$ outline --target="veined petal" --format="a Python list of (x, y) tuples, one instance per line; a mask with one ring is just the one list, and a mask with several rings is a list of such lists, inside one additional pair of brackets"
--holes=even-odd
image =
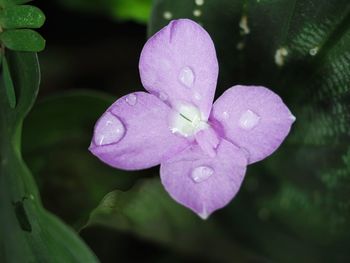
[(263, 159), (273, 153), (280, 145), (288, 134), (292, 124), (295, 120), (295, 118), (279, 96), (267, 88), (259, 86), (234, 86), (226, 91), (215, 101), (210, 118), (220, 122), (221, 123), (224, 135), (223, 136), (236, 145), (243, 148), (249, 152), (249, 163), (253, 163)]
[(208, 33), (199, 25), (193, 21), (186, 19), (178, 19), (171, 22), (148, 40), (142, 51), (139, 64), (140, 73), (142, 82), (146, 90), (158, 96), (169, 104), (174, 107), (178, 101), (182, 101), (193, 104), (200, 109), (203, 119), (207, 119), (210, 113), (216, 87), (218, 72), (218, 64), (214, 45)]
[(214, 211), (228, 204), (238, 191), (245, 175), (247, 160), (243, 151), (226, 140), (222, 140), (217, 148), (217, 153), (215, 157), (211, 157), (202, 151), (199, 145), (192, 145), (176, 156), (162, 163), (160, 173), (162, 182), (165, 188), (176, 201), (196, 212), (199, 216), (205, 219)]
[(148, 168), (157, 165), (185, 148), (188, 144), (186, 139), (175, 135), (171, 132), (168, 122), (170, 107), (161, 101), (154, 95), (143, 92), (136, 92), (125, 96), (117, 100), (102, 116), (95, 125), (93, 140), (89, 149), (95, 155), (104, 162), (114, 167), (122, 169), (132, 170)]

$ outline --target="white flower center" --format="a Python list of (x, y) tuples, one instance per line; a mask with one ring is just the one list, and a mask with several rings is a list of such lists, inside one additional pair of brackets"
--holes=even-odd
[(198, 108), (192, 105), (182, 103), (178, 105), (172, 113), (170, 117), (170, 128), (173, 133), (178, 133), (186, 137), (192, 136), (199, 131), (208, 127), (207, 121), (201, 119), (201, 113)]

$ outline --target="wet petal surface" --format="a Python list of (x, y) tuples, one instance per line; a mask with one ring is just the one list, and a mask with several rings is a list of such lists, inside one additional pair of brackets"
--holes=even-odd
[(157, 165), (182, 150), (188, 145), (188, 141), (184, 138), (173, 134), (169, 128), (168, 119), (170, 108), (155, 96), (144, 92), (137, 92), (125, 96), (117, 100), (102, 116), (95, 125), (94, 136), (90, 147), (90, 151), (104, 162), (116, 168), (127, 169), (131, 170), (148, 168)]
[(196, 212), (199, 216), (205, 219), (214, 211), (227, 205), (237, 193), (243, 180), (246, 169), (247, 161), (244, 153), (237, 147), (225, 140), (221, 140), (217, 148), (217, 153), (215, 157), (211, 157), (203, 151), (198, 145), (194, 145), (186, 149), (176, 156), (162, 163), (160, 172), (162, 182), (165, 188), (176, 201)]
[(148, 40), (143, 49), (141, 54), (139, 66), (141, 78), (143, 84), (146, 90), (158, 96), (172, 106), (178, 101), (183, 101), (192, 104), (200, 109), (203, 119), (207, 119), (210, 112), (214, 96), (218, 74), (218, 64), (214, 45), (208, 33), (199, 25), (193, 21), (186, 19), (178, 19), (171, 22)]
[(274, 152), (280, 145), (288, 134), (292, 124), (295, 120), (295, 118), (279, 96), (267, 88), (259, 86), (234, 86), (226, 91), (215, 102), (213, 106), (213, 110), (210, 118), (221, 123), (223, 130), (223, 136), (239, 147), (242, 147), (249, 152), (249, 163), (253, 163), (265, 158)]

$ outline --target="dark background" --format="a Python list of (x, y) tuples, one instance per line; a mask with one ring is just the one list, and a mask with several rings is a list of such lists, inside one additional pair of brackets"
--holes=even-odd
[[(63, 0), (33, 1), (47, 16), (46, 23), (39, 31), (47, 42), (46, 50), (39, 53), (42, 75), (42, 80), (38, 101), (24, 124), (23, 155), (39, 186), (44, 206), (78, 231), (102, 262), (219, 262), (208, 258), (221, 258), (215, 256), (207, 257), (206, 253), (223, 253), (236, 262), (244, 262), (232, 256), (234, 247), (220, 247), (227, 238), (236, 243), (238, 248), (252, 255), (251, 262), (349, 262), (349, 159), (348, 155), (349, 133), (349, 86), (348, 63), (344, 55), (349, 49), (349, 15), (334, 28), (326, 27), (334, 17), (339, 19), (348, 5), (344, 0), (333, 1), (249, 1), (250, 7), (240, 1), (226, 0), (206, 2), (203, 12), (207, 11), (202, 22), (212, 37), (216, 46), (220, 67), (218, 94), (236, 83), (265, 85), (278, 93), (298, 119), (290, 135), (279, 151), (263, 162), (249, 166), (247, 175), (239, 194), (231, 204), (216, 213), (206, 222), (188, 220), (195, 225), (185, 228), (164, 217), (164, 225), (170, 224), (173, 239), (163, 243), (155, 242), (156, 238), (141, 238), (137, 231), (115, 231), (119, 227), (84, 226), (91, 212), (107, 193), (116, 189), (127, 190), (142, 178), (159, 177), (159, 168), (133, 172), (124, 172), (109, 168), (97, 160), (87, 151), (94, 123), (100, 115), (115, 99), (130, 92), (143, 89), (139, 78), (138, 63), (140, 52), (147, 38), (147, 26), (145, 22), (134, 22), (113, 16), (103, 10), (84, 10), (68, 7)], [(212, 224), (220, 226), (219, 230), (209, 237), (207, 246), (201, 242), (195, 253), (187, 253), (185, 249), (177, 249), (174, 244), (179, 231), (190, 231), (198, 225), (200, 230), (210, 229)], [(167, 23), (162, 16), (163, 10), (171, 10), (179, 17), (193, 18), (194, 1), (153, 1), (165, 3), (154, 7), (159, 11), (149, 20), (153, 23), (152, 32)], [(83, 92), (90, 90), (106, 93), (108, 98), (100, 102), (97, 98), (65, 100), (49, 100), (77, 90)], [(41, 139), (36, 133), (40, 129), (48, 139), (52, 134), (64, 138), (54, 145), (49, 145), (40, 149), (33, 146), (33, 138)], [(285, 58), (285, 67), (278, 67), (274, 60), (275, 50), (288, 44), (289, 56)], [(250, 35), (243, 35), (238, 25), (243, 13), (249, 17)], [(309, 54), (309, 48), (314, 47), (315, 42), (325, 43), (318, 55), (314, 57)], [(69, 128), (80, 118), (84, 120), (76, 131)], [(243, 43), (247, 47), (242, 51), (236, 49), (237, 43)], [(186, 240), (191, 240), (192, 232), (181, 234)], [(175, 202), (171, 201), (168, 206), (171, 211)], [(196, 238), (201, 239), (196, 229), (194, 233)], [(84, 111), (92, 111), (87, 118)], [(195, 241), (190, 250), (197, 247)]]

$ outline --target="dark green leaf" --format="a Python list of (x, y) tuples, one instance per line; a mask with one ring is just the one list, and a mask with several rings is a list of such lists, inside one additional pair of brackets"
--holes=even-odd
[[(150, 25), (150, 34), (154, 33), (173, 19), (186, 17), (200, 22), (213, 38), (215, 44), (220, 65), (217, 97), (226, 89), (236, 84), (255, 84), (267, 86), (277, 92), (291, 109), (297, 119), (289, 138), (273, 156), (261, 164), (258, 169), (248, 168), (248, 178), (254, 177), (259, 183), (255, 190), (241, 194), (243, 205), (237, 205), (236, 210), (232, 210), (231, 227), (234, 234), (238, 228), (242, 236), (249, 238), (252, 244), (274, 260), (286, 262), (291, 261), (286, 257), (293, 246), (300, 261), (311, 262), (310, 256), (315, 261), (348, 261), (349, 257), (346, 247), (350, 244), (349, 231), (350, 211), (349, 198), (350, 172), (349, 149), (350, 101), (350, 2), (346, 0), (333, 1), (321, 0), (224, 0), (186, 1), (156, 0)], [(266, 242), (266, 235), (272, 235), (277, 242)], [(263, 176), (265, 180), (257, 180)]]
[(21, 156), (20, 145), (22, 121), (35, 99), (38, 89), (40, 77), (38, 61), (35, 53), (24, 52), (26, 53), (6, 51), (7, 58), (14, 85), (19, 95), (16, 109), (12, 109), (4, 103), (7, 99), (3, 85), (3, 80), (0, 81), (0, 178), (0, 214), (0, 236), (5, 238), (0, 239), (0, 261), (12, 263), (23, 262), (97, 262), (96, 258), (87, 247), (74, 232), (55, 217), (43, 209), (37, 188), (33, 179)]
[(85, 223), (91, 210), (96, 207), (105, 194), (115, 189), (128, 189), (135, 182), (138, 173), (126, 172), (112, 168), (104, 164), (89, 152), (88, 148), (92, 135), (93, 127), (96, 121), (101, 115), (113, 102), (113, 98), (97, 92), (87, 91), (75, 91), (56, 96), (52, 96), (37, 104), (24, 123), (23, 144), (24, 157), (27, 161), (37, 180), (44, 200), (45, 207), (57, 214), (71, 225), (78, 229)]
[(0, 0), (0, 6), (3, 7), (7, 7), (5, 8), (15, 5), (19, 5), (27, 3), (32, 1), (34, 0)]
[[(16, 96), (17, 105), (15, 109), (13, 110), (3, 107), (1, 110), (11, 119), (23, 119), (26, 115), (34, 102), (38, 91), (38, 87), (40, 82), (40, 72), (38, 66), (29, 67), (28, 65), (38, 65), (37, 57), (29, 53), (23, 52), (13, 52), (9, 50), (6, 50), (6, 56), (14, 87)], [(5, 99), (7, 99), (5, 94), (0, 97), (0, 105), (8, 105)], [(1, 88), (0, 92), (2, 92)]]
[(45, 16), (42, 11), (38, 8), (33, 6), (24, 5), (22, 6), (11, 6), (0, 11), (0, 21), (1, 27), (6, 29), (27, 28), (40, 28), (44, 24), (45, 20)]
[(42, 51), (45, 47), (45, 41), (40, 34), (32, 30), (28, 29), (16, 29), (14, 30), (7, 30), (1, 33), (0, 36), (0, 41), (9, 49), (16, 51), (24, 51), (37, 52)]
[(192, 212), (176, 203), (169, 196), (165, 191), (158, 178), (154, 179), (147, 179), (126, 192), (120, 191), (114, 191), (106, 195), (97, 208), (92, 212), (87, 226), (101, 225), (113, 228), (122, 231), (132, 233), (143, 238), (151, 240), (168, 246), (173, 249), (196, 255), (203, 259), (204, 258), (218, 261), (219, 262), (232, 262), (233, 259), (238, 262), (246, 262), (250, 256), (247, 256), (247, 252), (243, 250), (232, 240), (229, 241), (225, 233), (220, 231), (212, 220), (204, 221)]
[(9, 0), (15, 4), (19, 5), (27, 3), (32, 1), (34, 0)]
[(12, 79), (8, 64), (6, 57), (6, 56), (3, 55), (2, 58), (2, 66), (3, 74), (4, 86), (8, 100), (10, 107), (13, 108), (16, 106), (16, 96)]

